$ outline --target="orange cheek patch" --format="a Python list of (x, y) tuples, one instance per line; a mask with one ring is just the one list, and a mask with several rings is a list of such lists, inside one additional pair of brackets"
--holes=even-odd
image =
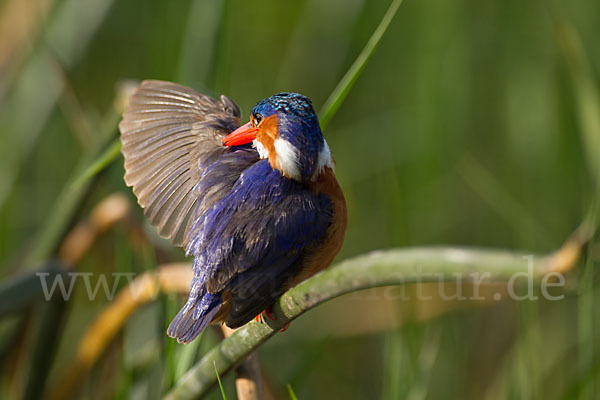
[(259, 130), (256, 137), (257, 140), (260, 141), (267, 151), (268, 155), (269, 162), (272, 168), (278, 169), (277, 156), (274, 144), (275, 139), (279, 136), (278, 130), (278, 126), (279, 122), (277, 115), (273, 115), (263, 119), (263, 120), (259, 126)]
[(279, 120), (276, 114), (271, 116), (264, 118), (259, 127), (259, 134), (263, 134), (264, 136), (269, 137), (273, 142), (279, 135), (278, 128), (279, 124)]

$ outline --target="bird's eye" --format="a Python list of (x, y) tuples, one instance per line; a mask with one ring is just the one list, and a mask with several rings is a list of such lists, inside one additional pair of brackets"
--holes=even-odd
[(262, 115), (260, 114), (255, 114), (254, 117), (254, 125), (257, 126), (261, 123), (262, 119)]

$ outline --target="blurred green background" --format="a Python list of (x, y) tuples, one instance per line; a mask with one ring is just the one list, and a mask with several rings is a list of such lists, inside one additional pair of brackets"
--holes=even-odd
[[(545, 254), (558, 248), (579, 224), (594, 199), (600, 157), (597, 84), (600, 61), (600, 2), (586, 0), (554, 1), (406, 0), (325, 134), (337, 162), (337, 174), (349, 206), (349, 227), (340, 260), (381, 248), (437, 244), (506, 248)], [(391, 2), (380, 0), (277, 1), (205, 0), (155, 1), (139, 0), (0, 0), (0, 276), (7, 282), (25, 271), (43, 268), (56, 254), (67, 231), (88, 218), (94, 206), (114, 192), (126, 194), (132, 213), (98, 237), (77, 264), (77, 271), (99, 273), (146, 271), (168, 261), (184, 260), (183, 251), (156, 237), (124, 182), (121, 156), (94, 179), (71, 184), (117, 135), (120, 87), (125, 80), (160, 79), (185, 84), (212, 95), (226, 94), (238, 103), (246, 116), (253, 103), (279, 91), (296, 91), (310, 96), (318, 111), (366, 43)], [(475, 302), (450, 306), (438, 302), (390, 301), (375, 293), (342, 297), (303, 316), (258, 351), (269, 398), (287, 399), (289, 383), (299, 399), (461, 399), (600, 398), (600, 295), (597, 267), (600, 260), (598, 247), (591, 246), (583, 263), (568, 275), (563, 301)], [(196, 359), (220, 340), (216, 331), (208, 331), (191, 346), (178, 345), (164, 335), (183, 298), (169, 294), (139, 309), (79, 383), (74, 398), (158, 399)], [(40, 396), (44, 383), (52, 388), (69, 369), (82, 333), (109, 301), (103, 295), (90, 302), (80, 281), (70, 302), (55, 309), (41, 301), (12, 310), (10, 301), (0, 306), (0, 398)], [(232, 374), (222, 377), (228, 398), (236, 398)], [(209, 398), (222, 398), (217, 389)]]

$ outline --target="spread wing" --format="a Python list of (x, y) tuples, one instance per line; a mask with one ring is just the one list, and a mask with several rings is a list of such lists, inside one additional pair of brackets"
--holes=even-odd
[[(125, 160), (125, 183), (132, 187), (139, 203), (144, 209), (145, 216), (157, 227), (160, 235), (171, 240), (176, 245), (186, 245), (194, 216), (199, 215), (230, 190), (242, 171), (258, 159), (254, 150), (246, 148), (233, 149), (222, 146), (221, 138), (240, 125), (240, 108), (224, 95), (217, 100), (187, 87), (168, 82), (149, 80), (143, 82), (131, 97), (127, 109), (119, 126), (121, 132), (122, 150)], [(226, 170), (213, 169), (207, 175), (207, 167), (220, 160), (230, 167)]]
[(226, 323), (232, 327), (240, 326), (262, 311), (287, 289), (288, 282), (300, 272), (304, 255), (323, 240), (333, 218), (332, 204), (327, 196), (315, 193), (295, 181), (283, 178), (279, 172), (272, 169), (265, 159), (244, 171), (230, 193), (207, 210), (194, 225), (187, 251), (194, 254), (194, 278), (190, 295), (206, 293), (211, 294), (230, 293), (231, 305)]

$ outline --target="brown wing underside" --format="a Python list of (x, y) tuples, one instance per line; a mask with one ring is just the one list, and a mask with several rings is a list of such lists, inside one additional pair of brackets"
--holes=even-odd
[(226, 150), (221, 143), (222, 137), (240, 125), (240, 109), (234, 102), (225, 96), (217, 100), (181, 85), (162, 81), (148, 80), (143, 82), (130, 98), (127, 109), (119, 126), (121, 132), (122, 150), (125, 160), (125, 181), (128, 186), (133, 186), (133, 190), (148, 219), (157, 227), (160, 235), (171, 240), (175, 245), (186, 246), (188, 239), (188, 234), (197, 205), (198, 196), (193, 187), (199, 182), (202, 172), (202, 162)]

